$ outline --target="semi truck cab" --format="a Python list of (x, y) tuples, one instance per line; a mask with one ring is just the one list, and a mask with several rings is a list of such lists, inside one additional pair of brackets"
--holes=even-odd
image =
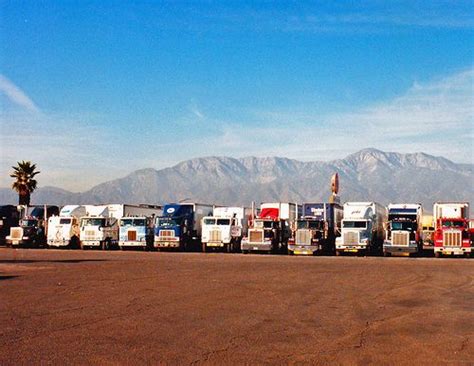
[(119, 245), (120, 249), (124, 249), (126, 247), (137, 247), (145, 249), (151, 249), (153, 240), (153, 230), (151, 226), (151, 220), (148, 218), (143, 216), (141, 217), (124, 217), (120, 219), (119, 224)]
[(360, 251), (366, 251), (368, 250), (372, 240), (372, 223), (370, 220), (360, 219), (342, 219), (342, 233), (341, 237), (336, 238), (336, 249), (338, 254), (340, 251), (356, 253)]
[(325, 235), (326, 226), (324, 220), (308, 219), (299, 219), (296, 224), (296, 229), (294, 238), (290, 239), (288, 246), (289, 246), (289, 252), (295, 254), (299, 254), (312, 255), (318, 251), (323, 250), (323, 242)]
[(440, 257), (442, 255), (461, 255), (470, 256), (472, 251), (467, 220), (460, 218), (443, 218), (438, 220), (438, 225), (434, 237), (434, 252), (436, 257)]
[(90, 247), (100, 248), (101, 250), (109, 249), (118, 244), (119, 230), (118, 221), (116, 218), (108, 217), (83, 217), (81, 220), (81, 230), (80, 234), (81, 244), (83, 249)]

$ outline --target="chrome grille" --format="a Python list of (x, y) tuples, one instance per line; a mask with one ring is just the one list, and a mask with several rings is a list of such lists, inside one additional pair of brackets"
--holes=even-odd
[(127, 235), (128, 241), (135, 241), (137, 238), (137, 232), (135, 231), (128, 231)]
[(175, 231), (173, 230), (160, 230), (159, 232), (159, 236), (162, 237), (174, 237), (175, 235)]
[(13, 239), (17, 240), (22, 239), (23, 235), (23, 229), (19, 227), (15, 227), (10, 229), (10, 235), (11, 239)]
[(296, 231), (296, 245), (311, 245), (311, 231), (306, 229), (301, 229)]
[(357, 232), (348, 232), (344, 233), (344, 244), (347, 245), (355, 245), (359, 244), (359, 233)]
[(462, 237), (461, 232), (457, 231), (458, 232), (444, 232), (443, 237), (444, 246), (461, 247), (462, 245)]
[(88, 239), (94, 239), (95, 237), (95, 231), (91, 230), (86, 230), (85, 233), (85, 237), (86, 241)]
[(209, 241), (213, 242), (217, 242), (221, 241), (221, 234), (220, 230), (211, 230), (209, 234)]
[(408, 246), (409, 244), (409, 233), (407, 232), (394, 232), (396, 233), (392, 233), (392, 245), (403, 246)]
[(263, 242), (263, 230), (250, 230), (249, 233), (249, 241), (253, 243), (259, 243)]

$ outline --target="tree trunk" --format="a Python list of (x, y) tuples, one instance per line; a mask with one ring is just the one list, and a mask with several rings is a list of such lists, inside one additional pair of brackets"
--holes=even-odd
[(30, 192), (27, 190), (21, 190), (19, 193), (19, 205), (25, 205), (29, 206), (30, 202)]

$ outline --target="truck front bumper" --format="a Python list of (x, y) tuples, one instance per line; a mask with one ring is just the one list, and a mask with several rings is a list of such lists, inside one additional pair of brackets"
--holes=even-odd
[(241, 250), (244, 251), (263, 251), (270, 252), (272, 249), (272, 243), (263, 243), (259, 242), (259, 243), (246, 242), (242, 242), (241, 245)]
[(180, 246), (180, 241), (178, 240), (162, 240), (158, 241), (154, 241), (154, 247), (157, 248), (179, 248)]
[(396, 254), (398, 253), (403, 254), (408, 253), (406, 254), (411, 254), (418, 253), (418, 246), (415, 244), (410, 244), (407, 246), (401, 245), (392, 245), (392, 244), (388, 242), (383, 244), (383, 249), (384, 253)]
[(472, 247), (434, 247), (434, 253), (439, 253), (447, 255), (463, 255), (466, 253), (471, 253), (472, 251)]
[(47, 242), (48, 246), (55, 247), (66, 247), (68, 246), (70, 242), (69, 239), (67, 242), (66, 240), (60, 241), (55, 240), (51, 240)]
[(226, 247), (224, 246), (231, 244), (229, 243), (225, 243), (221, 241), (211, 241), (206, 243), (205, 242), (206, 247)]
[(119, 241), (119, 246), (122, 247), (146, 247), (147, 245), (146, 241)]
[(356, 244), (352, 245), (340, 244), (336, 244), (336, 252), (355, 253), (367, 251), (367, 245), (365, 244)]
[(320, 249), (318, 245), (288, 245), (288, 250), (292, 252), (296, 255), (313, 255)]
[(101, 241), (99, 240), (82, 240), (81, 242), (83, 247), (99, 247), (101, 245)]

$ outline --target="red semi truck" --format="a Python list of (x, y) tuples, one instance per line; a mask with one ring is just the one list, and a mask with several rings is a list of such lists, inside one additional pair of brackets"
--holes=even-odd
[(433, 214), (435, 226), (434, 239), (434, 252), (436, 257), (440, 257), (443, 255), (463, 255), (467, 257), (471, 256), (471, 249), (469, 226), (469, 203), (465, 202), (438, 202), (434, 204)]

